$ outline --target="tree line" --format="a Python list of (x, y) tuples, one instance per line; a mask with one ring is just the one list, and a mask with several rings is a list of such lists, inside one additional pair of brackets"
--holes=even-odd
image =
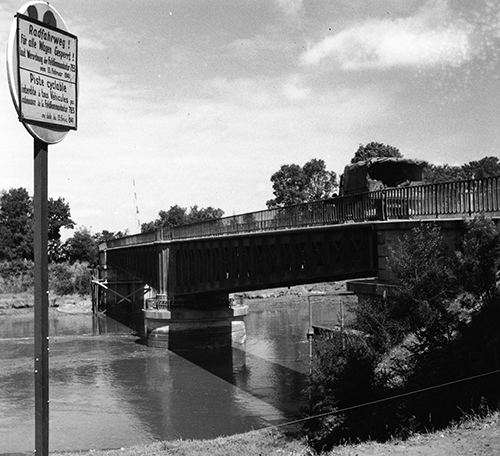
[[(98, 244), (109, 239), (124, 236), (124, 232), (111, 232), (106, 230), (92, 235), (86, 227), (79, 227), (72, 236), (62, 243), (61, 236), (61, 229), (75, 229), (75, 223), (72, 219), (69, 203), (62, 197), (48, 199), (48, 253), (49, 261), (53, 263), (69, 262), (73, 263), (77, 261), (93, 264), (97, 261)], [(24, 187), (0, 191), (0, 261), (17, 261), (21, 260), (32, 261), (34, 256), (33, 247), (33, 198)]]
[[(339, 187), (336, 173), (326, 169), (324, 160), (312, 158), (302, 166), (295, 164), (284, 164), (271, 177), (274, 198), (267, 201), (267, 208), (273, 208), (330, 198), (337, 195)], [(497, 156), (485, 156), (484, 158), (461, 165), (437, 165), (424, 162), (423, 179), (425, 183), (436, 183), (448, 181), (495, 176), (500, 175), (500, 162)], [(351, 160), (351, 164), (357, 163), (371, 159), (384, 157), (405, 158), (399, 149), (393, 146), (376, 142), (372, 142), (365, 145), (360, 145)]]
[[(337, 175), (334, 171), (328, 170), (323, 159), (312, 158), (302, 166), (295, 163), (282, 165), (270, 178), (274, 197), (266, 202), (266, 206), (270, 209), (330, 198), (338, 194), (339, 187)], [(424, 162), (423, 178), (425, 183), (433, 183), (474, 178), (479, 178), (500, 175), (500, 162), (498, 157), (486, 156), (484, 158), (461, 165), (437, 165)], [(160, 210), (156, 219), (141, 225), (141, 232), (146, 232), (161, 228), (168, 228), (213, 219), (221, 218), (224, 214), (223, 209), (211, 207), (201, 208), (195, 205), (188, 209), (174, 204), (167, 210)], [(350, 162), (356, 163), (374, 158), (386, 157), (405, 158), (399, 149), (391, 145), (377, 142), (370, 142), (365, 145), (360, 144)]]
[(224, 214), (223, 210), (219, 208), (214, 208), (210, 206), (205, 208), (199, 208), (196, 204), (189, 209), (177, 205), (173, 205), (167, 210), (160, 210), (158, 214), (158, 218), (153, 221), (141, 224), (141, 232), (146, 232), (155, 230), (161, 228), (172, 228), (174, 227), (208, 220), (221, 218)]

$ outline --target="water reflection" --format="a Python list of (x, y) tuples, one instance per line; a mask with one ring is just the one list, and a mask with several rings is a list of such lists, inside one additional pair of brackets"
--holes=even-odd
[[(97, 316), (89, 314), (63, 314), (54, 311), (49, 313), (49, 334), (54, 337), (61, 336), (90, 335), (113, 334), (121, 333), (125, 334), (129, 334), (133, 331), (125, 325), (103, 315)], [(34, 331), (34, 321), (32, 313), (27, 313), (14, 316), (3, 316), (0, 322), (0, 342), (2, 339), (25, 338), (32, 338)]]
[[(308, 348), (305, 335), (308, 323), (308, 309), (303, 300), (288, 301), (281, 306), (259, 308), (256, 304), (247, 317), (247, 342), (245, 348), (210, 352), (175, 352), (139, 345), (129, 329), (105, 317), (79, 316), (51, 316), (50, 399), (50, 450), (122, 447), (161, 439), (188, 438), (208, 438), (250, 430), (296, 417), (304, 403), (302, 397), (308, 369)], [(34, 443), (32, 347), (32, 323), (25, 317), (5, 319), (0, 323), (0, 453), (32, 451)]]

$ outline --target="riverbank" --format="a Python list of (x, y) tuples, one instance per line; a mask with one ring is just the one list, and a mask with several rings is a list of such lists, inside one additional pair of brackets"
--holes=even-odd
[(334, 295), (346, 291), (346, 281), (339, 281), (337, 282), (325, 282), (313, 284), (260, 290), (237, 293), (233, 295), (235, 300), (239, 300), (239, 296), (245, 300), (250, 300), (267, 299), (285, 297), (304, 297), (310, 295)]
[[(240, 293), (232, 295), (236, 303), (243, 299), (246, 304), (257, 306), (261, 303), (268, 305), (272, 302), (281, 303), (279, 298), (298, 297), (305, 297), (309, 295), (334, 295), (345, 291), (345, 282), (333, 282), (329, 283), (323, 283), (271, 289)], [(91, 299), (89, 295), (80, 295), (76, 294), (68, 295), (57, 295), (53, 293), (49, 293), (49, 307), (65, 313), (91, 313)], [(34, 302), (33, 292), (24, 292), (20, 293), (0, 293), (0, 315), (7, 315), (11, 314), (15, 315), (28, 312), (33, 308)]]
[[(482, 419), (477, 418), (469, 419), (443, 430), (426, 434), (417, 434), (404, 441), (398, 440), (385, 443), (370, 442), (353, 445), (337, 446), (324, 456), (433, 456), (500, 455), (500, 415), (497, 411)], [(93, 450), (86, 452), (62, 453), (54, 453), (54, 455), (69, 456), (202, 456), (228, 456), (232, 455), (259, 456), (309, 456), (313, 454), (304, 441), (291, 437), (277, 431), (263, 430), (209, 440), (179, 440), (168, 442), (159, 442), (149, 445), (105, 451)]]
[[(86, 295), (65, 295), (61, 296), (49, 293), (49, 307), (59, 312), (68, 313), (91, 313), (91, 303), (90, 296)], [(31, 313), (34, 305), (34, 297), (32, 292), (25, 292), (21, 293), (8, 293), (0, 294), (0, 315), (17, 315), (25, 313)]]

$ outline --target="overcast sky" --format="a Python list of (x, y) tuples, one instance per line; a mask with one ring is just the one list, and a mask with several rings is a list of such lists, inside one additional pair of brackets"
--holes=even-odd
[[(72, 131), (60, 144), (49, 146), (49, 195), (68, 200), (75, 223), (96, 232), (104, 229), (137, 231), (133, 184), (135, 180), (141, 223), (155, 219), (159, 210), (178, 204), (221, 207), (227, 215), (262, 209), (272, 196), (270, 177), (283, 163), (303, 164), (311, 158), (323, 158), (329, 168), (340, 174), (360, 144), (376, 141), (397, 146), (405, 156), (434, 162), (456, 164), (500, 153), (500, 6), (498, 0), (240, 0), (52, 0), (52, 4), (64, 18), (70, 31), (79, 37), (79, 94), (78, 131)], [(0, 72), (0, 189), (26, 187), (32, 194), (33, 166), (32, 138), (17, 120), (4, 71)], [(11, 22), (22, 1), (0, 1), (0, 40), (6, 44)]]

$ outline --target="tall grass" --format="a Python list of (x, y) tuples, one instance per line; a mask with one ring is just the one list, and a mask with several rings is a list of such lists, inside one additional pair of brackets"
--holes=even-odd
[(27, 260), (16, 260), (12, 261), (0, 261), (0, 293), (20, 293), (30, 291), (33, 289), (34, 280), (33, 269), (34, 266), (33, 261)]

